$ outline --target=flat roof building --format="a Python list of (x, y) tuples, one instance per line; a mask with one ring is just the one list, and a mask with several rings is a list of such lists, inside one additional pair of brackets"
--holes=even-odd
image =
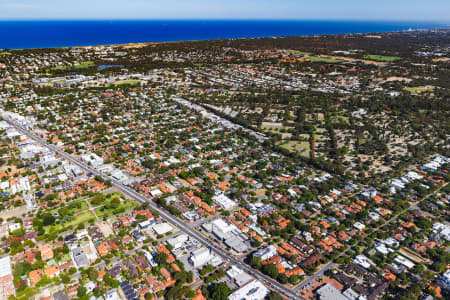
[(73, 249), (72, 248), (72, 253), (73, 259), (77, 267), (88, 267), (89, 265), (88, 259), (86, 255), (83, 251), (81, 247), (77, 247)]
[(168, 238), (167, 243), (171, 245), (173, 248), (175, 250), (183, 246), (183, 244), (189, 240), (189, 238), (187, 234), (181, 234), (177, 236), (169, 239)]
[(195, 268), (199, 268), (207, 263), (212, 259), (213, 255), (212, 255), (210, 250), (204, 247), (192, 252), (191, 255), (188, 260)]
[(341, 293), (342, 292), (332, 285), (328, 283), (318, 289), (317, 292), (318, 295), (320, 300), (349, 300)]
[(225, 195), (221, 193), (222, 194), (214, 195), (216, 196), (212, 197), (212, 200), (223, 208), (223, 209), (228, 210), (235, 208), (237, 205), (237, 203)]
[(226, 273), (230, 278), (234, 280), (234, 281), (239, 287), (249, 282), (252, 278), (251, 276), (236, 266), (234, 264), (230, 269), (226, 271)]
[(173, 228), (167, 223), (159, 223), (161, 224), (156, 224), (152, 226), (153, 231), (158, 235), (163, 235), (173, 230)]
[(237, 290), (230, 295), (228, 299), (231, 300), (263, 300), (270, 292), (261, 282), (257, 280), (254, 280)]
[(255, 257), (260, 257), (262, 261), (270, 259), (272, 257), (277, 254), (276, 246), (270, 245), (266, 247), (257, 251), (252, 255)]
[(9, 296), (14, 295), (15, 297), (15, 290), (13, 282), (13, 278), (11, 266), (10, 255), (0, 258), (0, 298), (1, 300), (8, 299)]

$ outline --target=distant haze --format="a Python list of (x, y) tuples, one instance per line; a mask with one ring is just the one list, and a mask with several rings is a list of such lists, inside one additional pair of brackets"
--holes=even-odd
[(224, 1), (214, 0), (77, 0), (73, 1), (61, 0), (0, 0), (0, 20), (49, 19), (171, 19), (300, 19), (357, 20), (405, 20), (428, 21), (450, 21), (450, 0), (314, 0), (228, 0)]

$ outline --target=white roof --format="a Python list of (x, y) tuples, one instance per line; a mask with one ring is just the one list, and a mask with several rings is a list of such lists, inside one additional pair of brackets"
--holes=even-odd
[(359, 222), (357, 222), (352, 225), (359, 230), (363, 230), (366, 226), (363, 224)]
[(390, 253), (388, 252), (392, 252), (392, 250), (388, 248), (385, 244), (380, 242), (376, 244), (375, 249), (379, 252), (386, 255)]
[(1, 258), (0, 259), (0, 277), (6, 276), (12, 274), (10, 258), (10, 256), (6, 256)]
[(319, 295), (319, 299), (330, 300), (348, 300), (347, 297), (342, 294), (337, 288), (332, 285), (328, 283), (321, 287), (317, 290), (317, 294)]
[(260, 281), (256, 280), (251, 281), (251, 282), (237, 290), (230, 295), (228, 299), (231, 300), (243, 300), (241, 299), (250, 300), (260, 300), (265, 299), (265, 298), (269, 293), (269, 291)]
[(224, 209), (230, 209), (236, 206), (237, 204), (237, 203), (230, 199), (230, 198), (223, 194), (220, 194), (213, 197), (212, 200), (218, 204)]
[(151, 195), (154, 196), (158, 196), (163, 194), (162, 191), (157, 188), (151, 191), (150, 192)]
[(372, 260), (363, 255), (357, 255), (354, 260), (354, 263), (358, 264), (365, 268), (369, 268), (371, 266), (375, 266), (375, 265)]
[(167, 223), (159, 223), (161, 224), (157, 224), (153, 225), (153, 230), (159, 235), (161, 235), (171, 231), (173, 228)]
[(226, 222), (222, 219), (218, 218), (210, 222), (213, 231), (219, 230), (223, 233), (228, 233), (238, 228), (232, 224), (230, 224)]
[(183, 243), (187, 241), (189, 238), (187, 234), (182, 234), (175, 237), (168, 239), (167, 242), (175, 248), (176, 248), (180, 247)]
[(236, 266), (234, 265), (233, 264), (229, 270), (227, 270), (226, 274), (235, 281), (238, 285), (238, 286), (242, 286), (244, 284), (248, 282), (252, 279), (252, 277), (242, 270)]
[(210, 261), (212, 257), (210, 250), (204, 247), (192, 252), (190, 257), (189, 258), (189, 259), (195, 267), (199, 267), (204, 265)]
[(403, 265), (409, 269), (413, 268), (415, 265), (415, 264), (411, 262), (411, 261), (400, 255), (398, 255), (393, 261)]

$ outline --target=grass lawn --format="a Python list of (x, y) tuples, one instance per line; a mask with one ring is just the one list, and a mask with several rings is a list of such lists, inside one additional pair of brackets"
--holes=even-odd
[(319, 57), (313, 56), (306, 56), (303, 58), (308, 59), (312, 62), (316, 62), (331, 63), (338, 63), (342, 61), (340, 60), (329, 58)]
[(268, 132), (272, 133), (279, 134), (281, 135), (283, 139), (289, 138), (293, 135), (291, 133), (285, 132), (284, 131), (292, 128), (294, 127), (286, 126), (276, 126), (266, 125), (262, 125), (261, 127), (264, 132)]
[(280, 133), (281, 135), (281, 129), (282, 127), (265, 126), (262, 126), (263, 131), (275, 133)]
[(53, 226), (49, 226), (45, 227), (45, 232), (48, 233), (54, 231), (56, 231), (67, 230), (71, 228), (75, 228), (80, 224), (87, 224), (90, 220), (95, 220), (95, 217), (90, 211), (86, 210), (79, 214), (71, 217), (68, 221), (63, 224), (57, 224)]
[(364, 58), (370, 60), (380, 61), (385, 62), (390, 62), (395, 61), (401, 59), (400, 57), (389, 56), (375, 55), (365, 55)]
[(135, 201), (128, 199), (127, 200), (121, 201), (119, 206), (115, 209), (113, 208), (99, 207), (95, 208), (95, 212), (98, 217), (98, 218), (102, 219), (104, 217), (109, 217), (115, 214), (114, 211), (120, 211), (126, 212), (134, 209), (139, 206), (138, 205)]
[(349, 124), (349, 118), (344, 116), (334, 116), (336, 117), (332, 117), (331, 120), (333, 123), (342, 122), (348, 124)]
[(62, 70), (79, 69), (84, 69), (89, 67), (93, 65), (94, 63), (91, 61), (82, 61), (84, 62), (80, 62), (72, 66), (68, 66), (54, 67), (50, 69), (52, 70)]
[(291, 50), (287, 51), (295, 55), (309, 56), (313, 54), (311, 53), (305, 52), (294, 50)]
[[(80, 212), (87, 210), (88, 208), (87, 203), (86, 205), (85, 201), (80, 200), (76, 200), (72, 202), (76, 202), (78, 201), (81, 205), (80, 209), (75, 207), (71, 208), (70, 204), (68, 204), (65, 206), (70, 208), (68, 214), (70, 215), (74, 215)], [(61, 209), (62, 208), (58, 208), (50, 211), (51, 214), (56, 213), (58, 213), (59, 209)]]
[(139, 80), (120, 80), (122, 81), (118, 81), (113, 84), (114, 86), (127, 85), (140, 85), (141, 81)]
[(315, 129), (315, 133), (318, 134), (323, 134), (327, 133), (327, 129), (326, 128), (318, 127)]
[(282, 125), (283, 126), (276, 126), (266, 125), (262, 125), (261, 127), (264, 131), (281, 132), (282, 129), (284, 128), (288, 129), (290, 127), (286, 127)]
[(308, 141), (289, 141), (287, 142), (278, 144), (281, 145), (279, 146), (287, 150), (294, 152), (299, 152), (299, 154), (305, 157), (309, 158), (309, 156), (310, 146)]
[(67, 262), (71, 261), (71, 259), (69, 255), (70, 254), (64, 254), (61, 258), (60, 262)]
[(83, 211), (82, 213), (75, 216), (70, 221), (65, 223), (64, 226), (65, 227), (73, 225), (77, 225), (81, 223), (86, 223), (90, 221), (91, 220), (95, 220), (95, 218), (93, 214), (90, 211), (86, 210), (87, 211)]
[(411, 93), (420, 93), (432, 91), (432, 89), (431, 88), (421, 87), (407, 87), (409, 88), (405, 88), (403, 89)]
[(313, 55), (315, 54), (312, 53), (293, 50), (292, 50), (287, 51), (294, 55), (303, 56), (304, 59), (308, 59), (312, 62), (316, 62), (333, 63), (337, 63), (342, 61), (340, 60), (330, 58), (318, 57)]
[(11, 54), (7, 52), (0, 52), (0, 56), (4, 56), (9, 55)]

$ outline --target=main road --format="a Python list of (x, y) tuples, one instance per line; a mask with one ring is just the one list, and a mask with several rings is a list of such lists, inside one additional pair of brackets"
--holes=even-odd
[(182, 231), (201, 242), (204, 245), (208, 247), (214, 252), (228, 262), (237, 266), (265, 284), (274, 290), (284, 295), (290, 299), (304, 299), (297, 294), (269, 277), (264, 275), (233, 256), (192, 228), (165, 210), (157, 206), (154, 202), (113, 178), (106, 175), (91, 167), (65, 152), (54, 145), (48, 143), (39, 137), (30, 132), (12, 120), (5, 117), (5, 121), (12, 126), (19, 132), (27, 136), (38, 143), (46, 147), (79, 167), (85, 171), (100, 176), (105, 179), (111, 181), (112, 186), (139, 203), (148, 203), (152, 209), (159, 212), (161, 216)]

